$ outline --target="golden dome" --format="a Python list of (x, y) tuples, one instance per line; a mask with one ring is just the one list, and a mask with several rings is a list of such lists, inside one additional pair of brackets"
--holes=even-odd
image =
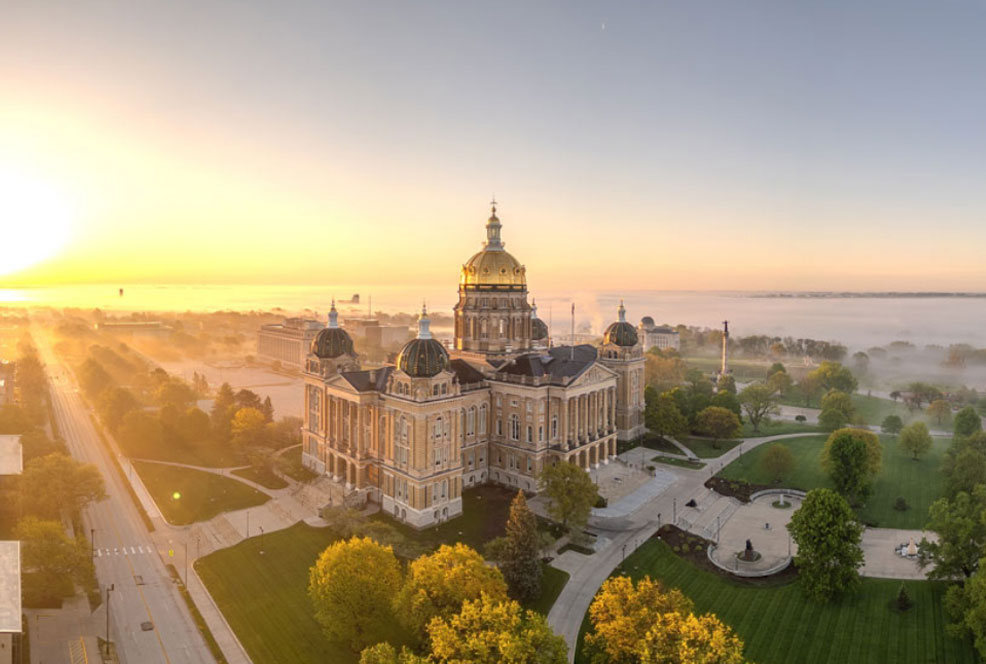
[(487, 223), (487, 241), (484, 245), (484, 249), (474, 255), (462, 266), (460, 285), (470, 285), (521, 286), (526, 285), (525, 267), (504, 249), (500, 236), (501, 223), (497, 217), (494, 203), (492, 214)]
[(475, 254), (462, 268), (460, 283), (464, 285), (526, 285), (525, 268), (509, 253), (502, 249), (496, 250), (486, 249)]

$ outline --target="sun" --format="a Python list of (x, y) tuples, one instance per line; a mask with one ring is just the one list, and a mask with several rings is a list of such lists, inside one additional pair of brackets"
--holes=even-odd
[(0, 166), (0, 276), (12, 274), (36, 264), (57, 253), (68, 242), (73, 214), (68, 197), (47, 181)]

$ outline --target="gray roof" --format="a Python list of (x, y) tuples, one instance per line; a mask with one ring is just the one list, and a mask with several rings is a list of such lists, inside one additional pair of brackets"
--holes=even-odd
[(22, 448), (19, 435), (0, 435), (0, 476), (5, 475), (20, 475), (23, 471), (23, 459)]
[(0, 633), (21, 633), (22, 629), (21, 618), (21, 596), (20, 543), (16, 541), (0, 541)]
[(679, 334), (675, 329), (669, 326), (659, 326), (648, 330), (649, 333), (670, 334)]
[(388, 377), (395, 367), (391, 366), (385, 366), (380, 369), (344, 372), (340, 374), (355, 389), (359, 392), (380, 391), (384, 391)]
[(549, 383), (566, 384), (580, 375), (592, 365), (598, 357), (598, 350), (592, 345), (583, 344), (575, 346), (556, 346), (543, 353), (531, 353), (519, 356), (511, 361), (503, 364), (497, 370), (497, 375), (508, 375), (543, 378), (547, 378)]

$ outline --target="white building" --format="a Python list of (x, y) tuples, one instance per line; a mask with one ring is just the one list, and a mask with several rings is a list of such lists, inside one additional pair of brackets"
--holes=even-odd
[(656, 326), (652, 317), (644, 316), (638, 326), (638, 332), (644, 349), (648, 350), (655, 347), (661, 350), (672, 349), (676, 351), (680, 351), (680, 334), (673, 328), (669, 326)]
[(324, 327), (319, 321), (299, 318), (286, 318), (284, 323), (263, 325), (259, 330), (258, 337), (257, 355), (260, 360), (271, 362), (279, 362), (284, 365), (299, 369), (303, 367), (311, 344), (319, 332)]

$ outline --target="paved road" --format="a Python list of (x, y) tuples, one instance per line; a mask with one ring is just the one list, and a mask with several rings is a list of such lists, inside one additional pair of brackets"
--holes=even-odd
[(97, 434), (71, 375), (45, 343), (39, 343), (40, 350), (51, 379), (51, 390), (55, 417), (71, 453), (75, 458), (94, 464), (104, 477), (108, 498), (87, 508), (84, 517), (89, 529), (95, 529), (96, 571), (105, 600), (105, 588), (111, 585), (115, 588), (110, 594), (110, 637), (115, 644), (121, 663), (148, 664), (210, 663), (215, 661), (193, 621), (189, 611), (168, 573), (160, 554), (153, 542)]

